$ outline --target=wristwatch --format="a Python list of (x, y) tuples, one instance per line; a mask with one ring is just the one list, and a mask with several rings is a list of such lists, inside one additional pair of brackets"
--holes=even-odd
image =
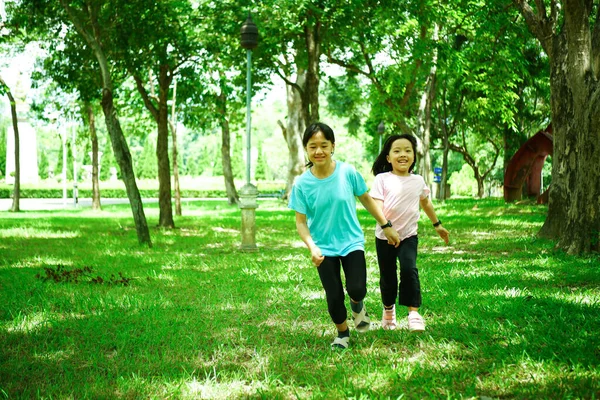
[(435, 227), (437, 227), (443, 224), (442, 223), (438, 218), (438, 221), (435, 223), (433, 223), (434, 228)]
[(383, 229), (390, 227), (390, 228), (393, 227), (392, 223), (389, 219), (386, 224), (382, 225), (381, 226), (382, 230)]

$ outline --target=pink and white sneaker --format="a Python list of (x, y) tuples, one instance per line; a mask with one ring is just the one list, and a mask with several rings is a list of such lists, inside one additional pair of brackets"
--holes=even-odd
[(383, 329), (386, 330), (395, 330), (397, 326), (395, 307), (394, 305), (391, 309), (386, 309), (384, 306), (383, 310), (381, 324)]
[(424, 320), (420, 314), (416, 311), (410, 311), (408, 315), (408, 325), (409, 331), (414, 332), (423, 332), (425, 329), (425, 325)]

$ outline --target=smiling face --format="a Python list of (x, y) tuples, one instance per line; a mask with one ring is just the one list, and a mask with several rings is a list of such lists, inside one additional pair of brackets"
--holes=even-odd
[(313, 163), (314, 167), (321, 168), (328, 165), (332, 161), (331, 157), (335, 146), (330, 140), (326, 139), (324, 135), (321, 131), (317, 131), (308, 141), (305, 149), (307, 153), (309, 161)]
[(387, 161), (391, 164), (393, 169), (392, 172), (397, 175), (406, 176), (410, 174), (410, 169), (415, 159), (415, 156), (412, 144), (409, 140), (403, 138), (395, 140), (392, 144), (390, 151), (387, 156)]

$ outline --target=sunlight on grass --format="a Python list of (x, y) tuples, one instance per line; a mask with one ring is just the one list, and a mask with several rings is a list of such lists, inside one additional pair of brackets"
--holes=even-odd
[(549, 296), (549, 297), (576, 305), (584, 305), (594, 307), (600, 306), (600, 295), (597, 291), (587, 290), (579, 291), (577, 288), (569, 290), (569, 292), (563, 291), (557, 292)]
[(227, 399), (252, 395), (256, 390), (242, 380), (236, 381), (229, 380), (225, 383), (219, 383), (216, 377), (208, 377), (203, 381), (199, 381), (195, 378), (186, 383), (186, 390), (183, 390), (182, 394), (185, 398), (220, 399)]
[(234, 235), (236, 236), (240, 235), (240, 231), (235, 229), (224, 228), (220, 227), (211, 227), (212, 231), (219, 233), (226, 233), (230, 235)]
[(521, 288), (512, 287), (508, 288), (507, 286), (503, 288), (495, 288), (489, 291), (482, 292), (485, 295), (496, 296), (500, 296), (508, 298), (518, 298), (522, 297), (531, 296), (531, 292), (526, 288), (521, 289)]
[(51, 352), (36, 354), (33, 358), (40, 360), (56, 362), (61, 362), (67, 360), (71, 358), (75, 355), (74, 353), (74, 349), (71, 349), (67, 351), (61, 350)]
[(535, 271), (527, 270), (523, 272), (522, 271), (523, 277), (527, 278), (531, 278), (538, 281), (547, 282), (553, 279), (555, 275), (552, 271)]
[(47, 312), (36, 312), (26, 315), (19, 315), (11, 322), (6, 324), (6, 330), (9, 332), (32, 333), (41, 328), (51, 324), (52, 319), (60, 318), (60, 317), (52, 313)]
[(81, 233), (76, 231), (69, 231), (59, 232), (36, 228), (34, 227), (23, 227), (19, 228), (4, 229), (0, 230), (0, 238), (21, 238), (28, 239), (37, 238), (46, 239), (67, 238), (65, 239), (75, 238), (81, 235)]

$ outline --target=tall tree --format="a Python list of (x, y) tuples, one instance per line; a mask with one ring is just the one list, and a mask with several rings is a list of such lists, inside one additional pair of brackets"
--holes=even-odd
[(558, 246), (569, 253), (577, 254), (600, 250), (600, 151), (600, 83), (600, 5), (597, 1), (567, 0), (560, 2), (553, 0), (547, 2), (535, 1), (533, 7), (529, 1), (514, 0), (530, 31), (540, 42), (550, 61), (550, 80), (554, 153), (552, 171), (552, 184), (550, 188), (548, 215), (539, 235), (558, 239)]
[(119, 165), (132, 211), (139, 243), (151, 246), (151, 239), (143, 208), (143, 204), (135, 178), (130, 151), (117, 116), (114, 99), (114, 93), (113, 64), (109, 61), (112, 39), (110, 29), (118, 20), (112, 12), (114, 5), (106, 1), (78, 1), (62, 0), (58, 2), (30, 0), (25, 0), (15, 4), (11, 4), (7, 10), (11, 15), (14, 26), (44, 33), (53, 31), (60, 32), (62, 28), (70, 29), (74, 28), (93, 52), (97, 62), (97, 73), (101, 76), (102, 88), (102, 107), (116, 160)]
[(92, 49), (97, 60), (102, 78), (102, 106), (105, 117), (106, 126), (109, 133), (115, 158), (119, 165), (129, 200), (136, 226), (136, 230), (140, 244), (151, 246), (151, 240), (141, 198), (134, 175), (131, 154), (123, 133), (114, 103), (113, 93), (114, 89), (110, 65), (105, 47), (105, 42), (102, 36), (103, 29), (108, 21), (104, 20), (101, 24), (99, 18), (109, 17), (101, 14), (102, 6), (99, 2), (84, 2), (78, 6), (72, 4), (67, 0), (61, 0), (60, 3), (66, 12), (67, 16), (65, 23), (71, 23)]
[(201, 37), (194, 35), (200, 31), (196, 28), (200, 20), (190, 2), (175, 0), (164, 1), (152, 0), (117, 2), (113, 7), (121, 19), (115, 31), (115, 43), (119, 50), (118, 54), (135, 80), (137, 88), (142, 97), (144, 104), (156, 123), (157, 129), (156, 155), (158, 167), (159, 193), (159, 227), (174, 228), (172, 205), (171, 178), (169, 156), (169, 111), (168, 104), (172, 82), (181, 67), (196, 54), (200, 52)]
[(5, 82), (1, 76), (0, 78), (0, 94), (3, 93), (7, 95), (10, 103), (11, 114), (14, 136), (14, 159), (15, 163), (13, 192), (11, 210), (13, 212), (20, 212), (20, 145), (16, 101), (9, 87)]

